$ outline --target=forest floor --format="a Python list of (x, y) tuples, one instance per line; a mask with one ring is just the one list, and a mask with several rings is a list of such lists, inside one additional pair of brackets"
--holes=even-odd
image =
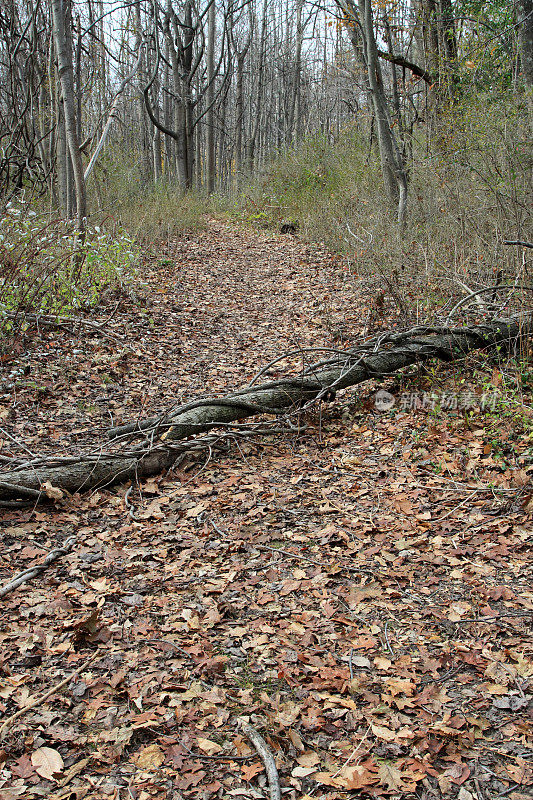
[[(383, 382), (396, 404), (385, 412), (375, 408), (376, 383), (367, 384), (305, 414), (303, 432), (241, 441), (208, 461), (190, 458), (174, 470), (133, 487), (119, 486), (64, 498), (49, 506), (2, 511), (1, 585), (75, 534), (77, 545), (42, 574), (0, 599), (0, 711), (7, 724), (0, 734), (0, 798), (111, 799), (268, 798), (269, 790), (263, 765), (237, 719), (244, 718), (262, 734), (278, 765), (282, 799), (365, 797), (478, 800), (525, 800), (533, 795), (533, 632), (531, 397), (522, 396), (522, 407), (483, 402), (482, 391), (501, 389), (506, 367), (477, 353), (463, 365), (444, 365)], [(36, 331), (4, 361), (0, 405), (2, 453), (69, 453), (103, 440), (109, 425), (162, 411), (177, 401), (244, 386), (264, 365), (287, 350), (347, 346), (366, 332), (399, 324), (393, 308), (374, 303), (363, 283), (321, 247), (212, 220), (204, 232), (187, 235), (145, 259), (142, 287), (118, 304), (112, 297), (89, 317), (129, 344), (129, 349), (93, 329)], [(76, 672), (68, 684), (12, 721), (10, 716)], [(279, 363), (270, 374), (283, 376), (289, 361)]]

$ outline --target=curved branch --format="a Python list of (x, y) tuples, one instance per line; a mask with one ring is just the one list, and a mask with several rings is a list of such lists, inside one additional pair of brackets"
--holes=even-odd
[(218, 398), (208, 397), (171, 410), (166, 414), (117, 427), (108, 432), (115, 441), (144, 434), (144, 440), (138, 447), (111, 452), (100, 451), (68, 462), (37, 459), (0, 474), (0, 502), (32, 498), (36, 502), (47, 497), (36, 498), (33, 492), (40, 492), (45, 482), (66, 492), (86, 491), (92, 488), (155, 474), (171, 467), (179, 455), (201, 445), (203, 441), (194, 437), (217, 428), (224, 430), (228, 436), (235, 429), (234, 422), (259, 414), (279, 414), (296, 411), (320, 400), (333, 400), (336, 391), (391, 374), (413, 364), (437, 358), (445, 361), (460, 360), (471, 350), (512, 347), (520, 337), (532, 336), (533, 330), (533, 313), (505, 320), (493, 320), (481, 325), (462, 328), (417, 328), (399, 333), (385, 333), (377, 339), (340, 354), (329, 362), (315, 365), (294, 376), (238, 390), (225, 397)]
[(413, 74), (422, 79), (431, 85), (435, 83), (435, 77), (426, 70), (401, 56), (392, 54), (378, 49), (378, 53), (379, 57), (398, 66), (400, 66), (410, 70)]

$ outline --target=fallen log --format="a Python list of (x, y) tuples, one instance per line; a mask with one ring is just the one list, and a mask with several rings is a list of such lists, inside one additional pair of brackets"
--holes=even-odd
[(49, 459), (35, 459), (0, 474), (0, 504), (11, 505), (25, 501), (32, 503), (48, 499), (44, 484), (71, 493), (156, 474), (172, 466), (179, 454), (194, 444), (194, 437), (216, 428), (226, 428), (237, 421), (258, 415), (279, 415), (319, 400), (333, 400), (336, 392), (372, 379), (380, 379), (411, 365), (435, 358), (446, 361), (460, 360), (471, 350), (509, 349), (533, 331), (533, 314), (518, 318), (498, 320), (467, 328), (421, 327), (398, 333), (385, 333), (351, 350), (334, 352), (334, 356), (305, 369), (299, 376), (246, 387), (223, 398), (205, 398), (174, 408), (168, 413), (116, 427), (109, 431), (109, 437), (115, 446), (142, 436), (143, 442), (134, 448), (106, 453), (103, 449), (94, 454), (53, 461)]

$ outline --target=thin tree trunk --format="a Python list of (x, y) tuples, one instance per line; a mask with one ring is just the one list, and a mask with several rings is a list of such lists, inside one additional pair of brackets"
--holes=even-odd
[(407, 199), (407, 177), (401, 154), (397, 145), (390, 121), (375, 37), (373, 23), (371, 0), (360, 0), (359, 5), (364, 41), (369, 84), (376, 118), (378, 139), (380, 152), (382, 171), (387, 192), (391, 200), (398, 203), (398, 222), (403, 225), (405, 218)]
[(519, 0), (519, 40), (521, 71), (526, 92), (530, 117), (530, 121), (533, 121), (533, 0)]
[(244, 116), (243, 111), (243, 85), (244, 57), (238, 53), (236, 67), (236, 84), (235, 107), (236, 120), (235, 123), (235, 167), (238, 176), (242, 168), (242, 151), (243, 129)]
[(214, 0), (211, 1), (208, 13), (208, 41), (207, 64), (207, 79), (208, 83), (206, 100), (207, 104), (206, 135), (206, 156), (207, 188), (209, 193), (213, 192), (215, 188), (216, 168), (215, 133), (215, 60), (216, 16), (216, 9)]
[(83, 234), (86, 226), (87, 206), (83, 165), (77, 130), (74, 87), (72, 51), (68, 46), (67, 26), (67, 8), (63, 0), (51, 0), (52, 10), (53, 35), (57, 58), (59, 77), (62, 95), (66, 137), (70, 154), (76, 190), (76, 205), (78, 230)]

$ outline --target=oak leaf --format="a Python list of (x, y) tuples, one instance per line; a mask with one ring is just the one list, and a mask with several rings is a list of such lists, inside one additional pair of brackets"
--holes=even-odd
[(200, 737), (197, 740), (197, 744), (200, 750), (201, 750), (208, 755), (214, 755), (220, 753), (223, 749), (219, 744), (211, 740)]
[(241, 773), (244, 780), (248, 782), (252, 780), (255, 776), (264, 770), (263, 764), (259, 762), (255, 762), (250, 765), (244, 765), (241, 769)]
[(379, 767), (379, 775), (380, 783), (387, 786), (387, 789), (392, 792), (396, 792), (401, 791), (405, 788), (403, 784), (402, 775), (399, 769), (392, 764), (388, 763), (382, 763)]

